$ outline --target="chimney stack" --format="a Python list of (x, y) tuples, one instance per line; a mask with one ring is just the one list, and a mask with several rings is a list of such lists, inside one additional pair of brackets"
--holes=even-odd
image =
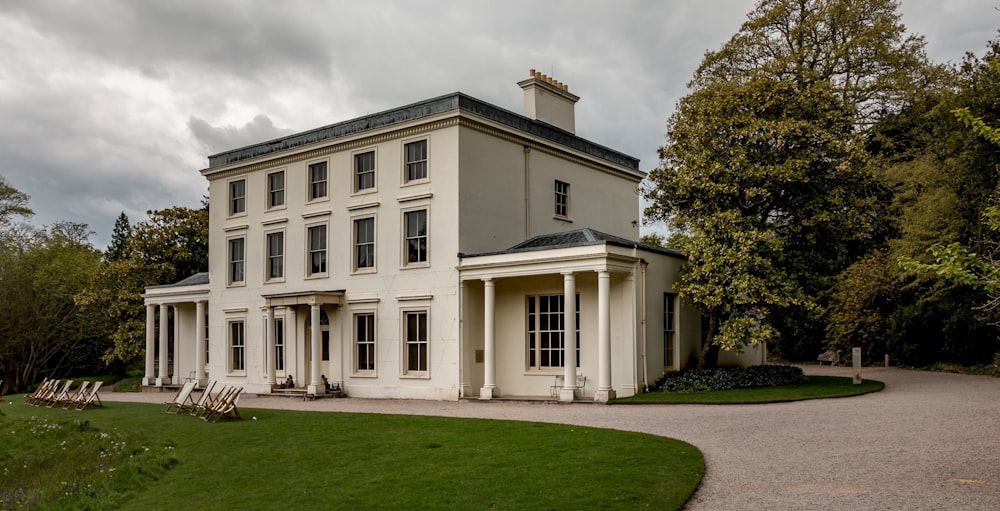
[(569, 132), (575, 134), (575, 120), (574, 105), (580, 98), (570, 92), (567, 85), (533, 69), (529, 71), (530, 78), (517, 82), (524, 91), (525, 116), (546, 123)]

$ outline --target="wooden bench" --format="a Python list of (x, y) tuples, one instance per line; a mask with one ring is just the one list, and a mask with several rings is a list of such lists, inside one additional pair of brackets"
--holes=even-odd
[(817, 360), (822, 363), (827, 362), (832, 366), (839, 364), (840, 357), (838, 352), (830, 350), (823, 353), (818, 356)]

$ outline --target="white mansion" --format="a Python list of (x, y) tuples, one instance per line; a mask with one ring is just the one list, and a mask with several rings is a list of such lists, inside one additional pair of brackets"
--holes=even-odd
[[(289, 379), (310, 394), (322, 394), (328, 382), (355, 397), (453, 400), (465, 397), (540, 396), (601, 401), (636, 394), (664, 372), (686, 367), (700, 344), (699, 311), (680, 304), (672, 290), (684, 257), (674, 252), (638, 243), (639, 185), (644, 176), (635, 158), (575, 136), (574, 96), (565, 85), (534, 71), (523, 82), (525, 115), (517, 115), (459, 92), (211, 156), (202, 174), (210, 182), (209, 273), (146, 290), (147, 322), (145, 386), (172, 386), (188, 379), (243, 385), (249, 392), (268, 393)], [(760, 351), (723, 355), (723, 363), (745, 364), (760, 360)]]

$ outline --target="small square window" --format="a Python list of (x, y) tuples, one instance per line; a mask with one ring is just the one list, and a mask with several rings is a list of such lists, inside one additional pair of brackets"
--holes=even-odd
[(556, 180), (554, 189), (555, 191), (555, 215), (561, 217), (568, 217), (569, 191), (570, 184)]
[(354, 191), (358, 192), (375, 188), (376, 184), (375, 159), (375, 151), (369, 151), (354, 156), (355, 164), (355, 170)]
[(237, 180), (229, 183), (229, 215), (235, 215), (245, 213), (246, 209), (246, 180)]
[(410, 143), (404, 145), (406, 159), (405, 166), (405, 182), (426, 180), (428, 176), (427, 153), (427, 140), (423, 140)]
[(267, 175), (268, 187), (268, 208), (273, 208), (283, 206), (285, 203), (285, 175), (284, 171), (279, 171)]
[(308, 200), (314, 200), (327, 197), (328, 193), (328, 175), (327, 162), (320, 162), (309, 165), (309, 181)]

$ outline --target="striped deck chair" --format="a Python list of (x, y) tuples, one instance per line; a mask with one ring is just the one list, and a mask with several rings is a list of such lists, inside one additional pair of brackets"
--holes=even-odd
[(78, 400), (75, 408), (78, 412), (92, 406), (103, 407), (103, 405), (98, 394), (99, 390), (104, 382), (101, 381), (96, 381), (91, 388), (89, 392)]
[(41, 396), (43, 392), (46, 392), (51, 385), (53, 380), (48, 379), (50, 378), (45, 378), (35, 389), (33, 392), (26, 394), (24, 398), (26, 404), (33, 404), (34, 400)]
[(57, 385), (48, 393), (41, 397), (35, 404), (36, 407), (40, 406), (44, 403), (51, 403), (60, 398), (66, 399), (69, 395), (68, 391), (74, 380), (66, 380), (61, 387)]
[(224, 416), (238, 420), (242, 419), (237, 406), (239, 397), (244, 387), (235, 387), (224, 399), (216, 400), (208, 414), (201, 419), (215, 423)]
[(190, 413), (191, 416), (202, 414), (211, 400), (211, 393), (216, 384), (216, 380), (209, 380), (202, 392), (199, 398), (191, 408)]
[(203, 409), (197, 411), (196, 416), (204, 418), (212, 411), (214, 407), (218, 406), (223, 400), (227, 399), (230, 394), (235, 391), (236, 387), (231, 385), (223, 385), (220, 391), (208, 397)]
[(74, 405), (86, 395), (89, 387), (90, 383), (89, 381), (83, 381), (79, 388), (66, 400), (62, 402), (63, 406), (61, 408), (66, 409)]
[(182, 410), (186, 410), (193, 406), (194, 402), (191, 397), (191, 393), (194, 389), (196, 382), (190, 381), (192, 382), (186, 382), (175, 396), (173, 400), (165, 402), (166, 406), (165, 413), (177, 414)]
[[(79, 391), (79, 387), (76, 391), (71, 390), (71, 386), (63, 388), (62, 392), (57, 395), (47, 403), (46, 407), (52, 408), (58, 405), (62, 405), (74, 399)], [(84, 381), (80, 388), (83, 388), (90, 385), (88, 381)]]

